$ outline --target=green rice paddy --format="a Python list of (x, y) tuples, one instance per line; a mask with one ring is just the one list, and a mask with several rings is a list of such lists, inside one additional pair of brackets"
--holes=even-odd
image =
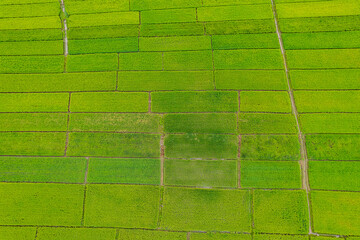
[(0, 240), (336, 240), (360, 240), (360, 2), (355, 0), (57, 0), (0, 0)]

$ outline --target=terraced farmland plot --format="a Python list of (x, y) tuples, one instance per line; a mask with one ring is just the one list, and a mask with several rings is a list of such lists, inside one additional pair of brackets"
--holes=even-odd
[(65, 0), (1, 0), (0, 8), (0, 240), (249, 240), (360, 240), (360, 2), (355, 0)]

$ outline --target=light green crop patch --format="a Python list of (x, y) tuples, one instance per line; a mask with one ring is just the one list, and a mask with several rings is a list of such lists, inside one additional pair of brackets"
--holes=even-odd
[(299, 160), (301, 156), (300, 151), (300, 146), (298, 138), (296, 135), (246, 135), (241, 137), (241, 158), (247, 160)]
[(286, 91), (280, 91), (282, 92), (276, 91), (245, 91), (240, 93), (240, 110), (244, 112), (269, 112), (292, 113), (290, 97)]
[(194, 22), (191, 22), (187, 23), (175, 23), (153, 24), (141, 24), (140, 29), (139, 35), (141, 36), (148, 37), (156, 37), (177, 36), (187, 36), (200, 35), (204, 35), (204, 24), (202, 23)]
[(359, 143), (360, 145), (360, 135), (351, 134), (347, 135), (343, 134), (328, 134), (324, 135), (306, 135), (306, 142), (308, 153), (309, 159), (320, 160), (360, 160)]
[(213, 70), (212, 51), (208, 50), (202, 51), (187, 51), (171, 52), (167, 52), (163, 53), (164, 66), (164, 70)]
[(266, 71), (266, 70), (261, 71), (255, 70), (216, 70), (215, 73), (216, 89), (235, 90), (287, 90), (286, 77), (284, 71), (280, 70), (279, 71), (273, 70)]
[(239, 113), (239, 133), (247, 134), (250, 133), (255, 133), (259, 134), (264, 133), (296, 133), (297, 131), (296, 123), (295, 118), (292, 114), (285, 114), (251, 113)]
[(211, 49), (211, 36), (178, 36), (176, 37), (140, 37), (139, 40), (140, 51), (173, 51), (182, 50), (180, 51), (189, 50), (207, 50)]
[(89, 171), (88, 182), (93, 183), (115, 183), (138, 184), (160, 184), (160, 175), (161, 171), (160, 166), (160, 159), (129, 159), (101, 158), (91, 158), (89, 164)]
[(236, 0), (203, 0), (203, 5), (206, 6), (215, 6), (232, 5), (250, 4), (270, 3), (266, 0), (240, 0), (242, 1)]
[(155, 186), (106, 185), (102, 184), (98, 185), (92, 184), (87, 186), (87, 196), (85, 204), (86, 207), (85, 212), (84, 226), (94, 226), (113, 227), (113, 226), (129, 228), (156, 228), (158, 215), (160, 192), (159, 187)]
[(292, 81), (292, 85), (294, 89), (309, 89), (313, 90), (318, 89), (355, 89), (360, 89), (360, 81), (357, 80), (360, 79), (360, 69), (331, 69), (329, 70), (296, 70), (290, 71), (290, 76)]
[(82, 183), (84, 182), (86, 162), (84, 158), (70, 158), (28, 157), (0, 157), (0, 181), (18, 182), (41, 182)]
[(67, 110), (69, 98), (69, 94), (65, 93), (4, 93), (0, 95), (0, 102), (2, 103), (0, 107), (0, 112), (66, 112)]
[(291, 3), (277, 4), (276, 9), (280, 18), (293, 18), (318, 17), (335, 16), (358, 15), (360, 14), (360, 6), (356, 1), (352, 0), (343, 0), (341, 1), (326, 1), (302, 3)]
[[(290, 69), (309, 69), (342, 68), (360, 68), (360, 61), (357, 60), (360, 59), (360, 49), (318, 49), (316, 50), (289, 50), (286, 52), (287, 56), (287, 61)], [(303, 60), (306, 59), (306, 61)]]
[(67, 56), (67, 61), (66, 68), (68, 72), (75, 72), (98, 71), (110, 71), (117, 70), (118, 68), (118, 55), (115, 53), (108, 53), (106, 54), (97, 54), (75, 55), (71, 55)]
[(120, 11), (129, 11), (129, 1), (127, 0), (120, 0), (116, 1), (112, 0), (106, 0), (98, 1), (100, 0), (90, 1), (84, 1), (68, 0), (65, 2), (66, 12), (70, 15), (76, 14), (97, 13), (117, 12)]
[(66, 184), (53, 184), (9, 183), (0, 183), (0, 194), (7, 197), (0, 199), (0, 205), (3, 206), (0, 215), (0, 225), (28, 225), (67, 226), (79, 226), (81, 223), (82, 208), (84, 191), (84, 186), (80, 185)]
[[(135, 53), (120, 53), (119, 56), (119, 69), (122, 70), (162, 70), (163, 68), (163, 64), (162, 53), (158, 52), (139, 52)], [(121, 83), (121, 79), (119, 79), (120, 81)]]
[(17, 4), (5, 5), (1, 6), (0, 11), (0, 18), (22, 18), (29, 17), (50, 16), (55, 16), (59, 15), (60, 11), (60, 4), (56, 2), (50, 2), (48, 3), (37, 4), (33, 4), (15, 5)]
[(119, 232), (119, 236), (121, 240), (155, 240), (153, 239), (160, 240), (185, 240), (186, 238), (186, 233), (174, 232), (162, 231), (144, 230), (124, 229), (120, 229)]
[(119, 83), (118, 89), (121, 91), (149, 91), (172, 90), (210, 90), (214, 89), (213, 82), (213, 71), (120, 71), (118, 74)]
[(265, 234), (254, 234), (253, 239), (256, 240), (308, 240), (309, 238), (309, 236), (305, 235), (283, 235)]
[(33, 240), (36, 234), (36, 228), (34, 227), (0, 227), (0, 235), (3, 239), (10, 240)]
[(67, 131), (67, 114), (63, 113), (4, 113), (0, 113), (0, 131)]
[(50, 240), (48, 239), (57, 240), (61, 240), (65, 239), (70, 240), (88, 240), (92, 239), (101, 240), (112, 240), (114, 239), (116, 234), (116, 230), (114, 229), (89, 228), (61, 228), (57, 227), (55, 228), (39, 228), (38, 231), (37, 236), (37, 240)]
[(63, 54), (63, 41), (33, 41), (23, 42), (17, 41), (19, 42), (0, 42), (0, 51), (1, 55), (8, 55), (6, 56), (15, 55), (59, 55)]
[(308, 224), (308, 211), (305, 191), (301, 190), (286, 191), (282, 190), (254, 190), (254, 232), (259, 233), (263, 232), (274, 233), (299, 234), (307, 234), (309, 229)]
[(71, 95), (71, 101), (70, 108), (71, 112), (148, 112), (148, 100), (149, 96), (148, 93), (128, 93), (124, 92), (118, 93), (106, 93), (75, 93)]
[(220, 49), (233, 49), (262, 48), (266, 49), (275, 48), (279, 48), (279, 41), (275, 32), (270, 34), (248, 34), (226, 35), (216, 35), (212, 36), (213, 48), (217, 50)]
[(0, 56), (0, 73), (59, 73), (64, 71), (64, 56), (60, 56), (56, 55), (57, 56)]
[(0, 155), (11, 155), (34, 156), (62, 156), (64, 153), (65, 144), (66, 140), (66, 133), (52, 132), (43, 132), (39, 133), (29, 132), (2, 132), (0, 135), (0, 142), (3, 142), (0, 146)]
[(126, 24), (124, 25), (118, 25), (102, 26), (80, 27), (72, 28), (68, 29), (68, 38), (69, 40), (80, 39), (87, 39), (106, 38), (110, 38), (131, 37), (138, 36), (139, 32), (139, 25)]
[(241, 162), (241, 187), (258, 188), (291, 188), (289, 189), (301, 188), (301, 174), (300, 167), (298, 162), (282, 162), (260, 161), (251, 161), (245, 160)]
[(216, 70), (223, 69), (231, 69), (229, 70), (238, 69), (276, 69), (283, 70), (283, 62), (281, 52), (279, 49), (242, 49), (238, 50), (214, 50), (214, 66)]
[(243, 190), (218, 190), (182, 188), (165, 188), (163, 207), (161, 226), (161, 229), (188, 231), (204, 231), (211, 230), (222, 231), (251, 232), (250, 202), (250, 195), (249, 191)]
[(238, 93), (229, 91), (225, 92), (215, 91), (211, 91), (207, 92), (151, 92), (152, 105), (151, 107), (153, 112), (238, 112)]
[(183, 135), (167, 135), (165, 138), (165, 156), (169, 158), (202, 158), (211, 159), (215, 158), (222, 159), (237, 159), (238, 141), (238, 137), (234, 135), (227, 135), (205, 134), (185, 134)]
[(139, 24), (139, 12), (110, 12), (108, 13), (83, 14), (75, 15), (71, 15), (68, 19), (68, 24), (70, 28), (78, 27), (101, 26), (108, 26), (122, 24)]
[(138, 37), (126, 37), (122, 38), (104, 38), (80, 40), (69, 40), (69, 53), (72, 54), (97, 53), (103, 53), (126, 52), (133, 52), (138, 51)]
[(68, 154), (70, 156), (93, 156), (116, 157), (160, 157), (160, 135), (150, 134), (129, 134), (107, 133), (70, 133), (69, 139)]
[(300, 122), (302, 127), (302, 131), (306, 133), (360, 133), (360, 124), (359, 126), (360, 118), (360, 114), (354, 113), (326, 113), (322, 114), (300, 114)]
[(360, 225), (359, 213), (360, 209), (360, 194), (356, 192), (338, 192), (316, 191), (311, 191), (311, 197), (313, 217), (314, 231), (319, 232), (330, 234), (351, 235), (356, 235), (360, 234), (360, 230), (358, 226)]
[(70, 114), (69, 129), (71, 131), (105, 131), (128, 132), (150, 132), (148, 133), (160, 132), (160, 124), (161, 116), (153, 114), (119, 113), (76, 113)]
[(299, 18), (279, 19), (280, 27), (283, 32), (319, 32), (323, 31), (327, 32), (338, 31), (353, 31), (360, 30), (360, 16), (340, 16), (336, 17), (324, 17), (318, 18), (320, 17), (306, 18)]
[(166, 114), (164, 118), (164, 128), (165, 132), (172, 133), (214, 133), (212, 134), (221, 133), (236, 133), (237, 125), (237, 119), (236, 114), (232, 113), (207, 113), (203, 114)]
[(143, 24), (156, 23), (171, 23), (192, 22), (196, 22), (196, 9), (194, 8), (185, 8), (183, 9), (174, 9), (156, 10), (142, 11), (141, 14), (141, 23)]
[(157, 9), (178, 8), (200, 7), (202, 4), (201, 0), (174, 0), (170, 2), (166, 0), (130, 0), (130, 9), (133, 10), (144, 10)]
[(55, 28), (60, 30), (61, 28), (61, 19), (57, 16), (48, 16), (47, 17), (43, 17), (21, 18), (0, 18), (0, 30), (17, 30), (36, 29), (48, 29)]
[(360, 184), (358, 180), (360, 172), (360, 162), (330, 161), (309, 161), (309, 181), (312, 189), (332, 190), (355, 191), (360, 191)]
[(48, 74), (0, 74), (0, 92), (30, 92), (63, 91), (91, 91), (114, 90), (116, 86), (116, 72), (85, 72), (83, 73), (70, 73)]
[(200, 187), (198, 186), (207, 187), (225, 187), (236, 188), (237, 184), (237, 170), (236, 161), (212, 160), (208, 161), (202, 160), (171, 160), (169, 159), (165, 161), (165, 185), (191, 186)]
[(15, 4), (23, 4), (40, 3), (57, 2), (57, 0), (5, 0), (1, 1), (0, 5)]
[(19, 30), (15, 29), (9, 30), (4, 30), (0, 31), (0, 42), (4, 42), (31, 41), (42, 41), (49, 40), (47, 41), (61, 40), (63, 39), (62, 32), (60, 28), (50, 28), (48, 29), (31, 29)]
[(299, 112), (301, 113), (312, 112), (320, 113), (321, 112), (360, 112), (360, 106), (358, 103), (360, 100), (360, 91), (295, 91), (294, 95), (296, 104)]
[(256, 19), (269, 19), (273, 18), (272, 8), (270, 4), (260, 4), (258, 5), (252, 5), (230, 6), (206, 7), (202, 7), (198, 8), (197, 12), (198, 16), (198, 21), (202, 21), (206, 22), (211, 21), (229, 21), (233, 20)]
[(195, 233), (190, 233), (190, 240), (249, 240), (251, 239), (251, 235), (249, 234), (237, 234), (219, 233), (197, 233), (193, 232)]
[(206, 22), (204, 23), (206, 32), (206, 34), (213, 35), (235, 34), (250, 33), (275, 33), (276, 31), (274, 21), (273, 19), (259, 19), (255, 20), (248, 20), (230, 21)]
[(284, 40), (284, 45), (286, 49), (305, 49), (338, 48), (360, 48), (360, 32), (356, 31), (350, 31), (348, 32), (329, 32), (307, 33), (288, 33), (282, 34), (283, 42)]

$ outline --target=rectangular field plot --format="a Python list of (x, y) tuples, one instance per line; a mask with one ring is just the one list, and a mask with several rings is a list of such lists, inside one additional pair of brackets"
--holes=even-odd
[(265, 133), (271, 134), (272, 133), (291, 133), (296, 134), (297, 130), (295, 118), (292, 114), (282, 114), (260, 113), (239, 113), (239, 133), (245, 134), (254, 133), (260, 134)]
[(73, 15), (77, 14), (94, 13), (103, 13), (110, 12), (125, 11), (129, 11), (129, 2), (128, 0), (124, 0), (112, 1), (113, 0), (97, 1), (99, 0), (88, 2), (90, 1), (83, 1), (69, 0), (67, 1), (66, 2), (66, 10), (68, 14)]
[(69, 40), (69, 54), (78, 54), (97, 53), (101, 53), (124, 52), (134, 52), (138, 51), (138, 37), (126, 37), (122, 38), (113, 38), (97, 39), (75, 40)]
[(204, 25), (203, 23), (195, 22), (191, 22), (187, 23), (170, 23), (148, 24), (141, 24), (140, 27), (139, 36), (146, 37), (154, 37), (159, 36), (159, 37), (182, 36), (187, 36), (204, 35)]
[(0, 181), (19, 182), (50, 182), (73, 183), (84, 183), (86, 162), (85, 158), (59, 158), (37, 157), (0, 157)]
[(249, 240), (251, 239), (251, 235), (249, 234), (238, 234), (220, 233), (190, 233), (190, 240)]
[(0, 131), (67, 131), (67, 113), (0, 113)]
[(63, 54), (63, 41), (58, 40), (60, 41), (38, 41), (16, 42), (0, 42), (0, 54), (9, 56), (14, 55), (59, 55)]
[(125, 229), (120, 229), (119, 232), (119, 236), (121, 236), (121, 239), (126, 240), (151, 240), (155, 239), (160, 240), (185, 240), (186, 238), (186, 233), (184, 232), (173, 232), (163, 231), (145, 230)]
[(360, 224), (360, 205), (358, 204), (360, 200), (360, 193), (354, 192), (337, 192), (317, 191), (313, 191), (311, 195), (314, 229), (315, 231), (330, 234), (355, 235), (360, 234), (360, 230), (358, 227)]
[(359, 126), (360, 118), (360, 114), (354, 113), (325, 113), (323, 114), (301, 114), (300, 119), (302, 130), (306, 133), (360, 133), (360, 124)]
[(211, 40), (211, 36), (182, 36), (178, 37), (143, 37), (139, 38), (139, 51), (176, 51), (181, 50), (179, 51), (192, 50), (207, 50), (212, 49)]
[(307, 148), (309, 159), (320, 160), (360, 160), (360, 154), (359, 147), (360, 141), (360, 135), (350, 134), (326, 134), (322, 135), (307, 135), (306, 140)]
[(195, 159), (200, 158), (211, 159), (215, 158), (222, 159), (236, 159), (238, 150), (238, 137), (234, 135), (227, 135), (205, 134), (183, 134), (179, 135), (167, 135), (165, 138), (165, 157), (170, 158), (190, 158)]
[(212, 54), (211, 50), (205, 50), (201, 51), (187, 51), (167, 52), (163, 53), (164, 70), (184, 70), (182, 71), (191, 70), (212, 70), (213, 68)]
[(291, 113), (291, 104), (290, 99), (288, 93), (284, 91), (280, 92), (276, 91), (244, 91), (240, 93), (240, 110), (243, 112), (270, 112), (287, 113)]
[(251, 161), (245, 160), (241, 162), (241, 187), (264, 188), (301, 188), (301, 180), (300, 167), (297, 162), (286, 162), (264, 161)]
[(131, 158), (127, 159), (119, 158), (91, 158), (89, 164), (88, 182), (93, 183), (115, 183), (138, 184), (160, 184), (160, 159), (137, 159)]
[(250, 232), (251, 227), (250, 206), (250, 195), (249, 191), (243, 190), (219, 190), (201, 189), (179, 188), (171, 188), (165, 188), (164, 196), (163, 211), (161, 226), (163, 228), (174, 230), (186, 230), (205, 231), (209, 229), (220, 231)]
[(65, 148), (66, 138), (66, 132), (40, 132), (36, 133), (34, 132), (0, 132), (0, 142), (2, 143), (0, 146), (0, 155), (10, 155), (33, 156), (63, 156)]
[(109, 93), (96, 93), (76, 93), (72, 94), (71, 98), (70, 109), (71, 112), (148, 112), (148, 100), (149, 96), (148, 93), (117, 93), (113, 92)]
[(87, 198), (85, 203), (86, 207), (85, 214), (85, 218), (84, 222), (85, 226), (100, 226), (104, 227), (115, 226), (129, 228), (155, 228), (157, 223), (160, 193), (159, 187), (155, 186), (116, 185), (92, 184), (87, 187)]
[(290, 71), (290, 76), (292, 80), (292, 85), (294, 89), (309, 89), (313, 90), (318, 89), (360, 89), (360, 83), (358, 80), (360, 77), (360, 69), (327, 69), (325, 70), (296, 70)]
[(0, 227), (0, 236), (8, 240), (15, 240), (22, 239), (27, 240), (34, 239), (34, 237), (36, 234), (36, 228), (34, 227)]
[(262, 48), (266, 49), (270, 49), (274, 48), (275, 49), (279, 48), (279, 42), (276, 34), (272, 33), (270, 34), (247, 34), (225, 35), (216, 35), (212, 36), (213, 49), (219, 50), (222, 49), (253, 49), (257, 48), (262, 49)]
[(300, 160), (300, 146), (298, 136), (294, 135), (245, 135), (241, 137), (241, 158), (248, 160)]
[(64, 56), (57, 55), (55, 56), (0, 56), (0, 63), (1, 61), (0, 69), (0, 73), (59, 73), (64, 71)]
[(161, 116), (153, 114), (125, 113), (76, 113), (70, 114), (69, 129), (71, 131), (100, 131), (123, 132), (147, 132), (149, 133), (160, 132), (160, 124)]
[(162, 53), (158, 52), (138, 52), (136, 53), (120, 53), (119, 56), (119, 60), (118, 62), (119, 66), (119, 70), (125, 71), (138, 70), (163, 70), (163, 58)]
[(102, 91), (115, 90), (116, 86), (116, 72), (83, 72), (81, 73), (69, 73), (47, 74), (0, 74), (0, 92), (42, 92), (65, 91)]
[(308, 212), (305, 191), (301, 190), (294, 191), (274, 190), (254, 190), (254, 232), (288, 233), (299, 234), (304, 234), (308, 233)]
[(360, 162), (352, 161), (309, 161), (309, 178), (311, 189), (332, 190), (356, 191), (360, 191), (360, 184), (358, 180), (360, 172)]
[(285, 75), (284, 71), (280, 70), (279, 71), (271, 70), (267, 71), (265, 70), (261, 71), (253, 70), (215, 70), (215, 76), (216, 88), (220, 90), (222, 89), (227, 90), (286, 90), (287, 87)]
[(70, 156), (83, 156), (118, 157), (160, 157), (160, 135), (150, 134), (141, 134), (99, 133), (74, 133), (70, 133), (69, 139), (68, 154)]
[(86, 240), (90, 239), (105, 240), (112, 240), (114, 239), (116, 235), (116, 231), (115, 229), (87, 228), (61, 228), (58, 227), (54, 228), (39, 228), (37, 234), (37, 239), (40, 240), (48, 240), (46, 239), (60, 240), (64, 239), (71, 240)]
[(210, 91), (208, 92), (155, 92), (151, 93), (152, 107), (152, 112), (170, 112), (168, 113), (177, 112), (238, 112), (238, 92), (230, 92)]
[(244, 33), (275, 33), (276, 31), (273, 19), (258, 19), (254, 20), (246, 20), (230, 21), (226, 21), (204, 22), (206, 34), (215, 35), (241, 34)]
[(1, 225), (29, 225), (68, 226), (79, 226), (81, 222), (82, 207), (83, 203), (84, 186), (80, 185), (60, 184), (56, 184), (8, 183), (0, 183), (0, 194), (8, 196), (5, 198), (1, 198), (0, 203), (3, 207), (3, 209), (0, 213), (0, 221)]
[(118, 56), (117, 54), (113, 54), (107, 53), (109, 54), (96, 54), (74, 55), (69, 55), (67, 58), (67, 63), (66, 68), (67, 72), (85, 72), (90, 71), (88, 72), (105, 71), (113, 71), (118, 69)]
[(214, 90), (213, 75), (213, 71), (120, 71), (118, 74), (119, 83), (118, 81), (118, 89), (121, 91), (149, 91), (172, 90)]
[(220, 160), (221, 161), (213, 160), (175, 160), (167, 159), (165, 162), (165, 185), (191, 186), (214, 187), (230, 187), (235, 188), (237, 185), (237, 170), (236, 161), (226, 160), (228, 161)]
[(212, 134), (221, 133), (236, 133), (237, 123), (237, 118), (235, 113), (203, 113), (205, 114), (198, 113), (194, 114), (188, 113), (190, 114), (166, 114), (164, 117), (164, 131), (168, 133), (214, 133)]

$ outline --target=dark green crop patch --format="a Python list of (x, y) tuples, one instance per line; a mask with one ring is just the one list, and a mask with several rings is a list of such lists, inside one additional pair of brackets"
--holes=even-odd
[(205, 134), (183, 134), (179, 135), (177, 134), (175, 135), (167, 135), (165, 138), (165, 157), (170, 158), (200, 158), (211, 159), (215, 158), (220, 159), (237, 159), (238, 143), (238, 137), (234, 135), (227, 135)]
[(143, 37), (139, 38), (139, 51), (176, 51), (181, 50), (179, 51), (192, 50), (208, 50), (212, 48), (211, 43), (211, 36), (180, 36), (176, 37)]
[(203, 114), (197, 113), (195, 114), (166, 114), (164, 117), (164, 128), (165, 132), (170, 133), (225, 133), (236, 133), (237, 123), (237, 118), (235, 113), (205, 113)]
[(306, 142), (309, 159), (320, 160), (360, 160), (360, 153), (358, 147), (360, 143), (360, 135), (354, 134), (324, 134), (320, 135), (306, 135)]
[(75, 40), (69, 40), (69, 54), (78, 54), (99, 53), (103, 53), (126, 52), (134, 52), (138, 51), (138, 37), (127, 37), (123, 38), (107, 38), (103, 39), (99, 38), (97, 39)]
[(262, 49), (260, 48), (268, 49), (275, 48), (273, 49), (279, 48), (279, 41), (276, 34), (273, 33), (269, 34), (247, 34), (225, 35), (216, 35), (212, 36), (213, 49), (250, 49), (257, 48)]
[(69, 55), (67, 58), (67, 63), (66, 68), (68, 72), (81, 72), (94, 71), (92, 72), (99, 71), (113, 71), (118, 69), (118, 55), (114, 53), (110, 53), (106, 54), (97, 54), (75, 55)]
[(245, 135), (241, 137), (241, 158), (248, 160), (299, 160), (301, 156), (300, 151), (300, 146), (298, 136), (294, 135)]
[(251, 235), (249, 234), (238, 234), (220, 233), (191, 233), (190, 236), (190, 240), (249, 240), (251, 239)]
[(120, 235), (122, 240), (154, 240), (152, 239), (161, 240), (185, 240), (186, 238), (186, 233), (182, 232), (177, 232), (159, 231), (147, 230), (143, 230), (137, 229), (139, 230), (131, 229), (120, 229), (119, 232), (119, 237)]
[(211, 50), (204, 50), (202, 51), (187, 51), (167, 52), (163, 53), (164, 70), (180, 70), (184, 71), (189, 70), (213, 70), (212, 54)]
[(152, 112), (167, 112), (171, 113), (178, 112), (238, 112), (238, 93), (236, 92), (206, 91), (208, 92), (155, 92), (151, 93), (152, 105)]

